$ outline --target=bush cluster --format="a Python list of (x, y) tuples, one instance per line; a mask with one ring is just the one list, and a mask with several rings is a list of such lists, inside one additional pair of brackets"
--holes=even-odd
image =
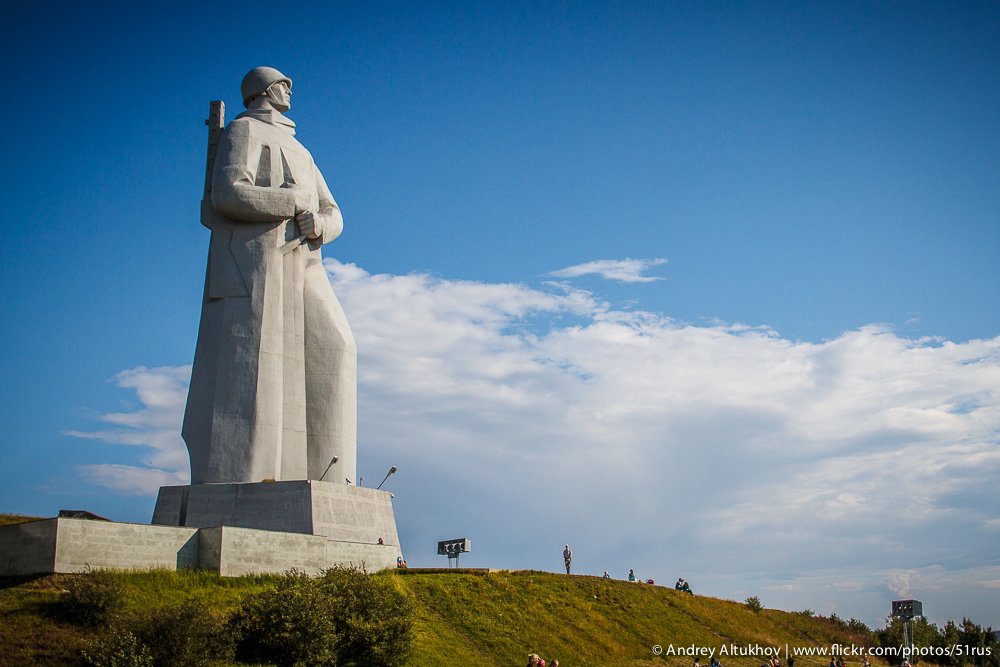
[(376, 667), (396, 667), (405, 663), (412, 647), (413, 606), (409, 599), (393, 587), (388, 579), (369, 576), (362, 570), (337, 566), (324, 572), (319, 578), (313, 579), (292, 571), (279, 579), (275, 587), (247, 597), (231, 623), (237, 638), (237, 657), (242, 660), (272, 662), (281, 665), (340, 665), (355, 664)]
[(748, 608), (755, 613), (759, 613), (763, 608), (763, 606), (758, 596), (751, 596), (746, 599), (745, 603)]
[(179, 604), (169, 605), (129, 615), (118, 613), (83, 653), (84, 661), (93, 667), (169, 667), (178, 666), (197, 667), (232, 658), (234, 644), (225, 619), (217, 615), (203, 602), (189, 600)]
[(126, 609), (124, 591), (119, 577), (105, 571), (89, 571), (70, 580), (62, 604), (64, 613), (85, 626), (105, 626), (83, 653), (85, 663), (94, 667), (128, 667), (199, 666), (236, 659), (246, 662), (294, 665), (396, 667), (405, 664), (412, 648), (413, 604), (388, 577), (374, 577), (356, 568), (334, 567), (315, 579), (294, 571), (270, 579), (272, 585), (244, 596), (236, 612), (228, 618), (203, 602), (190, 599), (179, 604), (167, 604), (147, 610)]
[(194, 667), (209, 664), (215, 661), (233, 658), (234, 642), (227, 626), (227, 619), (214, 613), (206, 603), (195, 600), (188, 600), (178, 604), (161, 607), (144, 615), (133, 629), (143, 645), (149, 648), (156, 666), (185, 665)]
[(112, 573), (104, 570), (92, 570), (88, 568), (85, 572), (68, 580), (65, 585), (66, 590), (61, 599), (61, 612), (67, 617), (82, 625), (93, 627), (106, 624), (114, 619), (121, 611), (124, 605), (124, 592), (122, 586)]
[(338, 656), (343, 664), (354, 662), (375, 667), (396, 667), (405, 663), (412, 647), (413, 606), (410, 599), (394, 588), (390, 579), (369, 576), (360, 570), (342, 567), (328, 569), (316, 583), (334, 603), (332, 607), (333, 620), (339, 637)]
[(279, 665), (295, 665), (304, 664), (322, 666), (337, 664), (336, 654), (337, 634), (333, 620), (330, 600), (324, 596), (313, 580), (301, 573), (291, 572), (282, 576), (273, 587), (246, 597), (230, 624), (237, 641), (237, 657), (242, 661), (275, 663)]
[(97, 637), (83, 653), (84, 663), (92, 667), (154, 667), (153, 657), (149, 648), (141, 643), (137, 636), (123, 627), (113, 626)]

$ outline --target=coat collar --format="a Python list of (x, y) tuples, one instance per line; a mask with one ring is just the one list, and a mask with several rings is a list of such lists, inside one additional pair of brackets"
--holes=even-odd
[(286, 117), (281, 113), (274, 109), (248, 109), (237, 116), (236, 118), (248, 117), (263, 122), (277, 126), (289, 132), (293, 135), (295, 134), (295, 123)]

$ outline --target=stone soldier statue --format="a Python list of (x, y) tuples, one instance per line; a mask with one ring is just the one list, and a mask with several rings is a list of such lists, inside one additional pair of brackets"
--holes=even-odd
[(342, 215), (310, 153), (295, 139), (295, 124), (283, 115), (290, 107), (292, 80), (271, 67), (256, 67), (243, 78), (241, 90), (246, 111), (237, 116), (221, 134), (202, 206), (202, 223), (212, 231), (200, 327), (182, 433), (191, 457), (192, 484), (317, 479), (342, 483), (356, 479), (356, 348), (351, 330), (322, 265), (320, 246), (337, 238), (343, 229)]

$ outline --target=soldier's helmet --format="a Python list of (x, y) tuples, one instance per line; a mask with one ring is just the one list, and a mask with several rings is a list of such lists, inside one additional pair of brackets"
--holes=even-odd
[(292, 80), (273, 67), (260, 66), (250, 70), (244, 77), (241, 84), (241, 92), (243, 99), (244, 106), (248, 107), (251, 100), (255, 97), (265, 92), (270, 86), (279, 81), (286, 81), (290, 89), (292, 85)]

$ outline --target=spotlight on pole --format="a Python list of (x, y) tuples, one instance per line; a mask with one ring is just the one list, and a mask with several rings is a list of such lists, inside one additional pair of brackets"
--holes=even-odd
[(381, 489), (383, 485), (391, 475), (397, 472), (397, 467), (393, 465), (389, 470), (386, 475), (382, 482), (378, 485), (377, 490)]
[(319, 482), (323, 480), (330, 469), (339, 459), (338, 455), (333, 457), (323, 474), (319, 479)]

